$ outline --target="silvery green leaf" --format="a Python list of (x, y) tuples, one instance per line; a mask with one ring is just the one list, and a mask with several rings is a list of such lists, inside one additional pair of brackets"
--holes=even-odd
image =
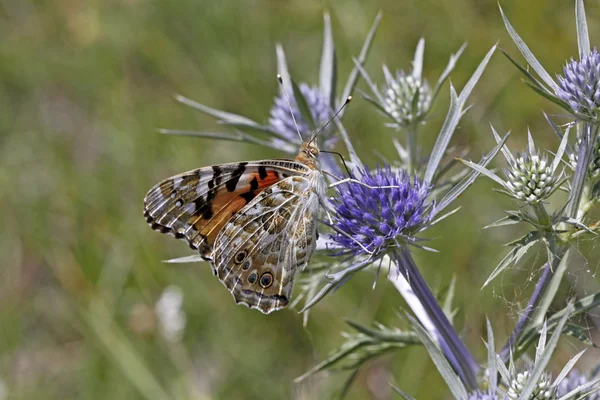
[(283, 83), (283, 89), (289, 94), (293, 93), (292, 83), (287, 64), (285, 53), (280, 43), (277, 43), (276, 46), (277, 70), (277, 72), (281, 77)]
[[(443, 220), (452, 215), (460, 210), (460, 207), (458, 207), (453, 210), (439, 217), (438, 217), (427, 224), (427, 227), (423, 227), (419, 232), (423, 231), (429, 227), (430, 227), (438, 223)], [(433, 214), (437, 216), (438, 213)]]
[(307, 101), (298, 86), (294, 80), (292, 80), (293, 95), (296, 101), (299, 110), (303, 118), (307, 122), (312, 132), (317, 128), (312, 114)]
[(227, 123), (236, 124), (241, 124), (258, 128), (262, 128), (262, 125), (246, 117), (236, 114), (215, 109), (204, 105), (178, 94), (173, 97), (178, 101), (188, 106), (205, 113), (218, 119), (223, 122)]
[(502, 9), (499, 4), (500, 11), (506, 28), (509, 34), (517, 46), (519, 50), (528, 63), (545, 83), (555, 92), (558, 88), (558, 86), (548, 73), (539, 62), (509, 22)]
[[(359, 89), (358, 90), (358, 91), (362, 98), (373, 105), (382, 113), (387, 117), (393, 120), (394, 118), (392, 115), (387, 112), (381, 104), (381, 103), (372, 98), (368, 95)], [(396, 124), (393, 125), (396, 126)]]
[(452, 86), (450, 87), (451, 91), (450, 104), (446, 118), (438, 136), (435, 144), (433, 148), (428, 162), (423, 180), (426, 183), (431, 183), (441, 160), (446, 152), (448, 145), (457, 126), (463, 114), (463, 109), (466, 101), (483, 72), (492, 55), (495, 50), (496, 46), (493, 46), (481, 62), (458, 96)]
[(379, 324), (378, 329), (366, 327), (345, 318), (344, 317), (344, 322), (357, 331), (367, 336), (375, 339), (381, 341), (402, 343), (404, 344), (417, 345), (421, 343), (417, 335), (411, 331), (404, 331), (397, 329), (389, 329)]
[(553, 274), (548, 285), (541, 298), (540, 303), (534, 314), (533, 319), (534, 323), (539, 323), (544, 319), (545, 315), (551, 304), (560, 286), (563, 277), (568, 267), (568, 259), (570, 255), (570, 248), (565, 248), (561, 247), (557, 249), (550, 249), (553, 253), (554, 256), (552, 266)]
[(460, 162), (467, 166), (491, 179), (497, 183), (504, 187), (506, 185), (505, 184), (504, 180), (497, 175), (491, 171), (480, 165), (466, 160), (460, 159), (459, 162)]
[(167, 135), (174, 135), (195, 137), (199, 137), (203, 138), (224, 140), (237, 141), (241, 142), (247, 140), (244, 134), (240, 132), (235, 133), (215, 132), (204, 132), (183, 130), (171, 129), (159, 129), (159, 133)]
[(437, 82), (432, 92), (432, 104), (433, 104), (442, 86), (452, 71), (455, 67), (458, 60), (466, 47), (466, 43), (461, 46), (457, 52), (451, 55), (448, 63), (445, 69), (442, 73)]
[(416, 48), (414, 57), (413, 62), (413, 67), (412, 74), (419, 82), (422, 78), (423, 60), (425, 42), (424, 38), (421, 38), (418, 43)]
[(494, 45), (488, 52), (480, 63), (475, 71), (465, 85), (459, 96), (459, 102), (462, 108), (465, 104), (472, 91), (483, 73), (492, 56), (496, 49), (496, 45)]
[(355, 273), (365, 268), (374, 262), (375, 260), (369, 257), (358, 261), (345, 268), (342, 270), (332, 274), (326, 274), (327, 279), (330, 280), (327, 283), (314, 297), (307, 301), (300, 313), (304, 312), (313, 306), (331, 292), (336, 290), (349, 280), (349, 278)]
[(434, 176), (437, 171), (437, 168), (441, 160), (444, 155), (450, 140), (459, 121), (461, 116), (461, 106), (457, 93), (451, 84), (450, 87), (450, 102), (449, 109), (444, 122), (431, 153), (423, 180), (426, 184), (431, 183)]
[(495, 359), (496, 357), (496, 361), (495, 365), (498, 367), (498, 371), (500, 374), (502, 381), (506, 382), (510, 382), (511, 381), (511, 377), (513, 374), (507, 369), (505, 364), (501, 357), (500, 356), (496, 354)]
[(335, 109), (336, 107), (335, 101), (336, 81), (336, 61), (335, 48), (331, 24), (331, 19), (329, 13), (324, 13), (324, 32), (323, 47), (320, 68), (320, 76), (319, 80), (320, 86), (320, 92), (327, 101), (331, 108)]
[(572, 358), (569, 361), (563, 368), (553, 383), (552, 388), (557, 388), (567, 375), (572, 369), (576, 363), (585, 352), (587, 350), (583, 350)]
[[(475, 169), (470, 173), (461, 181), (450, 189), (439, 202), (433, 212), (433, 217), (443, 210), (465, 191), (476, 179), (479, 175), (479, 171)], [(508, 137), (508, 133), (489, 153), (482, 158), (478, 165), (483, 168), (493, 159), (504, 144)]]
[(555, 133), (558, 137), (558, 138), (562, 140), (563, 134), (561, 130), (556, 124), (550, 117), (549, 115), (544, 112), (543, 113), (545, 118), (549, 124), (552, 128)]
[(569, 131), (568, 129), (563, 136), (560, 143), (559, 147), (555, 155), (554, 162), (553, 160), (552, 167), (552, 173), (554, 173), (561, 162), (564, 154), (568, 145), (568, 141)]
[[(502, 152), (505, 158), (508, 162), (511, 166), (512, 165), (517, 162), (516, 161), (514, 157), (506, 145), (504, 144), (501, 149)], [(490, 124), (491, 129), (495, 140), (496, 140), (496, 143), (500, 143), (503, 139), (499, 135), (493, 126)], [(506, 139), (506, 136), (510, 133), (509, 131), (505, 137)]]
[(371, 342), (371, 339), (364, 337), (354, 340), (345, 342), (340, 348), (339, 350), (335, 352), (329, 357), (325, 360), (311, 368), (311, 369), (302, 375), (294, 379), (294, 383), (299, 383), (310, 376), (327, 368), (333, 365), (341, 360), (348, 355), (355, 351), (359, 348), (364, 346)]
[(189, 256), (181, 257), (167, 260), (163, 260), (163, 262), (168, 263), (185, 263), (204, 262), (208, 262), (200, 256), (198, 255), (191, 255)]
[(574, 175), (571, 184), (571, 190), (569, 191), (568, 204), (566, 210), (566, 214), (568, 217), (575, 218), (579, 209), (579, 205), (587, 176), (587, 170), (589, 166), (594, 146), (592, 144), (592, 140), (597, 133), (598, 127), (594, 127), (594, 131), (592, 134), (592, 127), (588, 122), (584, 122), (578, 125), (578, 129), (582, 129), (581, 139), (578, 156), (578, 160)]
[(498, 370), (496, 354), (494, 341), (493, 330), (490, 321), (486, 317), (487, 337), (488, 363), (488, 372), (489, 386), (492, 392), (495, 393), (497, 386)]
[(520, 243), (507, 254), (501, 261), (491, 274), (483, 285), (482, 289), (486, 287), (493, 279), (508, 267), (512, 264), (517, 264), (519, 260), (523, 257), (530, 248), (540, 240), (540, 232), (532, 232), (534, 233), (529, 233), (520, 239), (519, 238)]
[[(379, 12), (376, 17), (362, 47), (359, 55), (357, 59), (361, 66), (364, 64), (368, 55), (373, 40), (379, 24), (383, 13)], [(359, 69), (355, 66), (351, 72), (349, 76), (341, 97), (342, 102), (352, 94), (358, 80), (359, 74)], [(345, 108), (340, 112), (339, 116), (341, 119), (345, 112)]]
[(538, 86), (529, 81), (525, 81), (526, 86), (527, 85), (537, 93), (548, 100), (562, 108), (566, 110), (571, 114), (575, 116), (579, 119), (584, 120), (588, 117), (581, 115), (574, 111), (568, 103), (557, 97), (546, 89)]
[(590, 53), (591, 49), (585, 11), (584, 7), (583, 0), (576, 0), (576, 20), (577, 32), (578, 46), (580, 59), (582, 59)]
[(529, 72), (529, 70), (522, 66), (514, 59), (507, 53), (503, 49), (499, 49), (503, 54), (517, 69), (523, 73), (528, 80), (525, 82), (532, 83), (530, 84), (550, 96), (554, 96), (554, 93), (552, 92), (537, 79), (533, 74)]
[(401, 396), (403, 399), (408, 400), (417, 400), (415, 399), (403, 391), (399, 388), (393, 385), (388, 382), (388, 384), (392, 390), (393, 391), (397, 394)]
[(406, 315), (412, 324), (415, 332), (427, 350), (436, 367), (447, 384), (454, 397), (459, 400), (466, 400), (468, 396), (466, 388), (457, 375), (438, 346), (434, 341), (429, 334), (416, 319), (409, 315)]
[(487, 229), (491, 228), (504, 226), (516, 224), (522, 222), (520, 218), (517, 218), (513, 216), (506, 216), (508, 217), (504, 217), (497, 221), (493, 223), (483, 227), (482, 229)]
[(366, 71), (363, 67), (361, 62), (357, 59), (353, 57), (353, 61), (354, 63), (356, 68), (359, 72), (377, 99), (377, 100), (380, 104), (384, 104), (384, 101), (376, 85), (371, 79), (367, 72)]
[(536, 359), (527, 381), (519, 397), (519, 400), (528, 400), (535, 389), (540, 378), (545, 371), (545, 369), (559, 341), (562, 331), (572, 311), (573, 304), (569, 304), (567, 307), (567, 312), (563, 318), (558, 323), (556, 328), (549, 341), (545, 345), (545, 350)]

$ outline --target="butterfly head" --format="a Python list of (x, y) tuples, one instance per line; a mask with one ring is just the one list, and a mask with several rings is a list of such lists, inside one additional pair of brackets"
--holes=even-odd
[(311, 139), (312, 140), (305, 141), (301, 146), (298, 154), (296, 160), (316, 170), (319, 166), (319, 161), (318, 159), (320, 151), (319, 150), (315, 140)]

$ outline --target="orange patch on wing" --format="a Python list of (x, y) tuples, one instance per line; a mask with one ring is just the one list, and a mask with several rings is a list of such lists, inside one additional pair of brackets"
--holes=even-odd
[(229, 192), (224, 185), (216, 191), (213, 199), (206, 204), (205, 207), (211, 207), (212, 213), (212, 217), (207, 219), (200, 217), (194, 222), (194, 228), (205, 237), (208, 244), (212, 247), (215, 240), (221, 230), (230, 219), (236, 214), (254, 197), (267, 188), (278, 182), (282, 179), (279, 173), (273, 170), (267, 170), (262, 180), (258, 172), (243, 175), (243, 180), (249, 182), (242, 185), (238, 185), (235, 191)]

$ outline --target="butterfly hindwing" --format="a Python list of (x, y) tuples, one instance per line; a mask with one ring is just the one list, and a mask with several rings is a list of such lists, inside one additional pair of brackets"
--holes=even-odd
[(214, 265), (215, 273), (233, 295), (236, 302), (245, 304), (266, 313), (288, 306), (292, 293), (295, 274), (307, 264), (314, 250), (317, 238), (316, 223), (319, 207), (319, 196), (315, 191), (315, 180), (322, 179), (319, 173), (311, 171), (299, 176), (290, 177), (276, 183), (264, 190), (226, 223), (216, 240), (214, 250)]

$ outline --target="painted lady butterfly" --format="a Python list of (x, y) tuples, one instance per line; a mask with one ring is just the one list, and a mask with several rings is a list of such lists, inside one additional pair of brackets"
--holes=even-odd
[(193, 170), (167, 179), (154, 186), (145, 196), (145, 218), (153, 229), (184, 240), (205, 259), (211, 262), (214, 273), (232, 294), (236, 302), (266, 313), (285, 308), (290, 302), (296, 272), (305, 267), (311, 258), (318, 238), (317, 223), (320, 207), (326, 200), (327, 184), (319, 165), (319, 150), (316, 143), (317, 133), (302, 144), (295, 160), (267, 160), (217, 165)]

